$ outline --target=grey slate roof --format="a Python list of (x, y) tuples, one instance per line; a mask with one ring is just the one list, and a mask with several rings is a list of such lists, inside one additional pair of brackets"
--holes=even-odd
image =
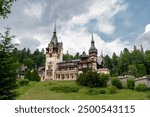
[(93, 32), (92, 35), (91, 46), (89, 50), (89, 54), (92, 53), (97, 53), (97, 50), (95, 46), (93, 36)]

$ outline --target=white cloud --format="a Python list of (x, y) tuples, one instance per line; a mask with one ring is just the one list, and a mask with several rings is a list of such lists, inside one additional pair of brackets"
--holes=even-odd
[[(58, 39), (64, 43), (64, 52), (68, 51), (72, 54), (78, 52), (83, 53), (81, 52), (85, 50), (88, 54), (88, 49), (90, 48), (91, 40), (91, 33), (88, 32), (88, 24), (90, 29), (92, 25), (90, 21), (94, 19), (96, 23), (95, 27), (92, 29), (109, 35), (113, 34), (116, 29), (116, 27), (113, 22), (117, 14), (125, 11), (128, 6), (127, 4), (122, 2), (124, 0), (88, 0), (84, 1), (80, 0), (73, 0), (66, 2), (65, 0), (57, 1), (52, 1), (48, 0), (42, 1), (36, 0), (30, 1), (32, 0), (23, 0), (21, 1), (17, 1), (19, 5), (15, 7), (18, 9), (22, 8), (23, 12), (24, 14), (19, 15), (19, 13), (23, 13), (19, 11), (17, 16), (15, 13), (14, 16), (15, 18), (13, 19), (16, 34), (18, 39), (21, 43), (26, 43), (33, 42), (30, 43), (31, 49), (35, 49), (35, 42), (37, 43), (36, 46), (38, 48), (46, 48), (51, 39), (53, 32), (53, 27), (55, 16), (57, 19), (57, 24), (58, 30), (57, 28)], [(104, 54), (111, 54), (115, 51), (118, 55), (122, 49), (127, 46), (126, 42), (123, 42), (119, 39), (114, 39), (113, 41), (107, 42), (98, 35), (94, 33), (95, 44), (100, 54), (101, 50), (104, 51)], [(25, 37), (30, 37), (28, 39)], [(19, 19), (19, 22), (16, 20)], [(22, 25), (22, 28), (19, 26)], [(23, 45), (28, 46), (29, 45)]]
[(115, 30), (115, 25), (113, 23), (113, 17), (117, 14), (121, 12), (123, 12), (127, 9), (128, 5), (123, 3), (119, 0), (100, 0), (102, 1), (98, 0), (95, 0), (91, 6), (89, 8), (89, 12), (84, 13), (79, 16), (74, 16), (70, 22), (68, 23), (71, 25), (78, 25), (76, 24), (83, 26), (88, 23), (91, 19), (96, 19), (98, 21), (98, 25), (97, 27), (99, 31), (107, 34), (113, 34), (113, 33)]
[(150, 43), (150, 24), (147, 24), (145, 28), (145, 32), (144, 32), (138, 36), (135, 40), (135, 46), (136, 44), (139, 48), (141, 44), (145, 50), (146, 50), (150, 49), (150, 45), (149, 47)]
[(145, 32), (149, 32), (150, 30), (150, 24), (147, 24), (145, 28)]
[(39, 18), (37, 19), (41, 18), (42, 15), (44, 11), (45, 6), (46, 8), (46, 3), (42, 2), (41, 3), (37, 3), (33, 2), (35, 3), (30, 2), (29, 4), (28, 1), (26, 7), (25, 5), (23, 12), (24, 10), (25, 15), (26, 15), (32, 18), (36, 18), (34, 19)]
[[(62, 30), (59, 32), (57, 34), (59, 38), (60, 39), (58, 40), (63, 42), (64, 52), (65, 54), (67, 50), (71, 54), (76, 54), (76, 52), (78, 52), (83, 53), (81, 52), (86, 51), (87, 55), (88, 53), (88, 51), (91, 45), (91, 40), (92, 38), (91, 33), (87, 32), (85, 28), (80, 28), (80, 30), (72, 30), (68, 29), (66, 30)], [(126, 42), (122, 42), (120, 39), (116, 39), (110, 42), (105, 42), (101, 37), (94, 33), (94, 39), (96, 48), (97, 48), (100, 56), (102, 50), (104, 54), (104, 55), (108, 55), (106, 54), (112, 55), (115, 51), (117, 55), (119, 55), (121, 50), (125, 49), (124, 48), (124, 47), (129, 48), (131, 48), (129, 42), (125, 41)]]
[[(91, 33), (88, 32), (85, 26), (87, 24), (88, 24), (91, 19), (96, 19), (98, 22), (97, 27), (92, 27), (94, 28), (98, 28), (99, 31), (108, 34), (113, 34), (113, 33), (115, 30), (115, 26), (113, 23), (113, 22), (112, 18), (118, 13), (125, 10), (127, 6), (128, 5), (124, 4), (118, 0), (112, 0), (110, 3), (110, 0), (102, 0), (104, 1), (95, 0), (90, 6), (88, 12), (82, 13), (79, 15), (74, 15), (72, 19), (68, 21), (69, 20), (59, 22), (56, 24), (61, 25), (62, 28), (57, 31), (58, 32), (57, 34), (59, 41), (62, 41), (64, 45), (63, 44), (64, 49), (64, 53), (66, 53), (66, 51), (69, 51), (70, 54), (76, 54), (76, 52), (80, 52), (81, 54), (84, 50), (88, 55), (88, 51), (90, 47), (91, 41)], [(99, 52), (99, 56), (102, 50), (106, 56), (106, 54), (112, 55), (114, 51), (116, 54), (120, 54), (120, 51), (123, 50), (124, 47), (129, 47), (127, 43), (129, 42), (123, 42), (119, 39), (116, 39), (110, 42), (105, 42), (101, 37), (96, 34), (94, 34), (95, 45)], [(47, 33), (45, 36), (40, 33), (33, 35), (32, 36), (40, 41), (41, 43), (39, 47), (40, 48), (46, 48), (52, 36), (52, 32), (48, 35)]]

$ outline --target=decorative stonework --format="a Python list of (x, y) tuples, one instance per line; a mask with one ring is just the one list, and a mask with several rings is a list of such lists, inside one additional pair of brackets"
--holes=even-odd
[(85, 55), (87, 54), (84, 52), (83, 53), (80, 58), (81, 59), (63, 61), (63, 43), (58, 41), (56, 33), (56, 26), (55, 24), (53, 35), (51, 40), (46, 49), (46, 57), (45, 68), (45, 72), (44, 76), (41, 77), (41, 81), (50, 80), (75, 80), (78, 76), (81, 73), (86, 70), (93, 70), (98, 72), (99, 73), (109, 74), (109, 70), (103, 66), (103, 57), (101, 56), (97, 56), (98, 51), (97, 50), (94, 43), (93, 32), (92, 35), (91, 46), (89, 50), (89, 55)]

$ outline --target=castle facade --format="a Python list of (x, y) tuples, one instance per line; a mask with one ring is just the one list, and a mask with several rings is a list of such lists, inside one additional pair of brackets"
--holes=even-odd
[(98, 56), (98, 51), (95, 46), (94, 41), (93, 34), (92, 32), (91, 47), (89, 48), (88, 55), (87, 55), (84, 51), (80, 57), (80, 59), (71, 60), (67, 60), (63, 61), (63, 43), (58, 41), (56, 33), (56, 23), (55, 25), (53, 35), (51, 40), (46, 49), (46, 55), (45, 70), (44, 74), (41, 79), (41, 81), (50, 80), (76, 80), (79, 74), (87, 70), (93, 70), (98, 72), (99, 73), (109, 74), (109, 70), (106, 68), (104, 68), (103, 56)]

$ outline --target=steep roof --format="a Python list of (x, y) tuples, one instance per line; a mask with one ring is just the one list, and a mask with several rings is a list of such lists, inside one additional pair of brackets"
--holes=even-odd
[(52, 43), (54, 47), (58, 47), (58, 41), (56, 33), (56, 23), (55, 23), (53, 35), (50, 43)]
[(89, 54), (92, 53), (97, 53), (97, 50), (95, 46), (93, 36), (93, 32), (92, 35), (91, 46), (89, 50)]

